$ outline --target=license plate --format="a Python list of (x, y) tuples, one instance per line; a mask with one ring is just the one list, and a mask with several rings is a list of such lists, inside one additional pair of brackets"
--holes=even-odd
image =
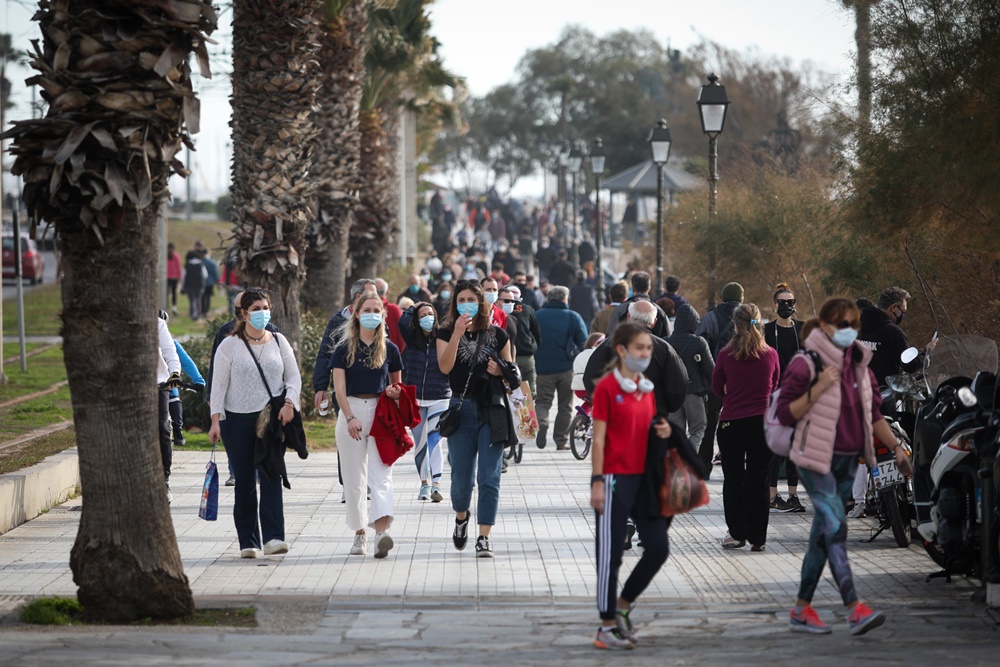
[(897, 468), (895, 461), (886, 461), (878, 463), (877, 467), (873, 468), (871, 472), (874, 483), (876, 489), (884, 489), (904, 482), (904, 478)]

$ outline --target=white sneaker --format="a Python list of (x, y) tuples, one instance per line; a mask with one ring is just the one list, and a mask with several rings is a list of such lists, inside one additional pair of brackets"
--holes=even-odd
[(367, 537), (365, 533), (355, 534), (352, 547), (350, 551), (350, 555), (361, 555), (363, 556), (367, 554)]
[(264, 544), (263, 548), (263, 552), (265, 556), (284, 554), (289, 551), (289, 544), (283, 540), (273, 539)]
[(167, 483), (166, 486), (166, 493), (168, 504), (172, 504), (173, 496), (170, 487), (169, 483)]
[(862, 518), (866, 518), (865, 507), (865, 502), (861, 502), (855, 504), (854, 508), (846, 516), (853, 519)]
[(741, 548), (745, 546), (746, 542), (745, 540), (737, 540), (727, 533), (725, 537), (722, 539), (721, 544), (724, 549), (736, 549)]
[(240, 558), (247, 559), (254, 559), (259, 558), (260, 554), (260, 550), (255, 548), (248, 548), (240, 550)]
[(376, 552), (373, 557), (379, 559), (387, 556), (389, 551), (393, 548), (394, 544), (393, 540), (387, 532), (376, 533), (374, 540), (374, 543), (376, 547)]

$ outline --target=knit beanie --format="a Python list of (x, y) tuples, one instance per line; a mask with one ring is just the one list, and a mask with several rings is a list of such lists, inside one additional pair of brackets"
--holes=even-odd
[(742, 286), (734, 281), (726, 285), (722, 290), (721, 294), (723, 302), (737, 301), (742, 303), (744, 299), (744, 290)]

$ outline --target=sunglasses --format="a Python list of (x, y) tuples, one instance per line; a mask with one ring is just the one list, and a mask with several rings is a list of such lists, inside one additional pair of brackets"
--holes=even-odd
[(793, 299), (780, 299), (776, 301), (779, 306), (787, 305), (788, 306), (794, 306), (796, 303), (796, 299), (792, 298)]
[(461, 280), (457, 282), (455, 287), (458, 292), (464, 289), (476, 287), (481, 287), (480, 281), (475, 279), (470, 279), (468, 280)]
[(516, 302), (516, 300), (512, 299), (501, 299), (500, 301), (503, 303), (515, 304)]

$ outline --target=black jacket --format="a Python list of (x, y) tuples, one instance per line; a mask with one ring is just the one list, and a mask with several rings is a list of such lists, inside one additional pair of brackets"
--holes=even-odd
[[(665, 416), (679, 409), (683, 404), (688, 392), (689, 377), (684, 364), (670, 344), (660, 338), (653, 336), (653, 353), (650, 365), (645, 374), (654, 384), (654, 396), (656, 400), (657, 414)], [(612, 341), (610, 337), (595, 349), (587, 363), (583, 378), (586, 391), (592, 395), (596, 385), (605, 374), (606, 370), (615, 357)]]
[(707, 343), (703, 337), (694, 334), (700, 322), (700, 318), (696, 310), (689, 304), (683, 304), (677, 308), (673, 334), (666, 340), (677, 352), (686, 367), (689, 379), (688, 394), (706, 395), (711, 389), (711, 380), (715, 364)]
[(329, 360), (333, 352), (331, 345), (332, 335), (339, 326), (351, 316), (350, 307), (345, 307), (340, 310), (329, 320), (320, 345), (314, 367), (312, 382), (314, 391), (327, 391), (331, 383), (329, 367)]
[(589, 330), (594, 317), (600, 308), (597, 299), (595, 288), (584, 281), (578, 281), (570, 287), (569, 302), (569, 307), (583, 318), (586, 328)]
[(902, 369), (909, 372), (919, 367), (921, 360), (920, 356), (909, 364), (903, 365), (900, 357), (901, 353), (909, 347), (907, 337), (901, 328), (893, 322), (887, 314), (876, 308), (865, 308), (861, 314), (861, 325), (858, 340), (874, 351), (869, 366), (874, 373), (880, 386), (885, 386), (885, 377), (899, 373)]
[(271, 399), (267, 409), (271, 410), (269, 426), (263, 438), (258, 437), (255, 441), (255, 462), (258, 472), (269, 480), (279, 477), (284, 487), (290, 489), (284, 458), (285, 449), (294, 449), (301, 459), (306, 459), (308, 455), (303, 423), (300, 412), (295, 409), (293, 419), (286, 425), (281, 425), (278, 415), (284, 404), (286, 391), (282, 391), (281, 395)]
[(548, 279), (550, 284), (564, 286), (568, 288), (574, 284), (577, 267), (568, 261), (564, 260), (559, 260), (552, 265), (548, 271)]
[[(636, 301), (641, 300), (651, 301), (651, 298), (646, 294), (636, 294), (620, 304), (611, 316), (608, 328), (607, 335), (610, 338), (618, 324), (624, 320), (628, 312), (628, 308), (630, 304)], [(656, 321), (651, 332), (657, 337), (666, 339), (669, 333), (668, 326), (668, 317), (661, 307), (654, 302), (657, 312)]]
[(516, 321), (516, 337), (514, 344), (518, 356), (532, 356), (536, 353), (541, 340), (541, 334), (539, 324), (533, 308), (525, 303), (514, 303), (514, 310), (507, 318)]
[(486, 399), (488, 403), (486, 407), (491, 438), (491, 445), (502, 447), (517, 445), (518, 438), (509, 402), (508, 387), (513, 389), (520, 386), (520, 374), (516, 365), (494, 356), (493, 358), (500, 366), (503, 374), (500, 376), (488, 375), (488, 389)]
[[(708, 480), (708, 472), (704, 463), (687, 437), (683, 428), (671, 422), (671, 436), (667, 439), (658, 438), (652, 425), (649, 431), (644, 472), (636, 504), (650, 517), (657, 517), (661, 515), (661, 509), (659, 492), (664, 482), (664, 459), (670, 449), (677, 448), (684, 460), (702, 480)], [(667, 518), (668, 525), (672, 518)]]

